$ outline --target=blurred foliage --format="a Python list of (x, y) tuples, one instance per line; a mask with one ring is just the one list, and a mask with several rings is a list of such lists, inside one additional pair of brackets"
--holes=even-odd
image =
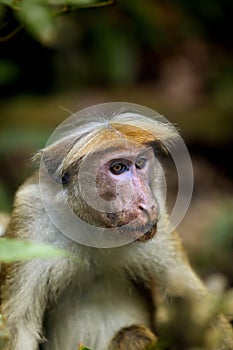
[(211, 232), (209, 232), (208, 236), (208, 240), (211, 240), (216, 247), (219, 247), (220, 251), (222, 249), (230, 251), (232, 254), (233, 246), (233, 225), (232, 206), (233, 202), (225, 203), (225, 205), (222, 205), (222, 208), (219, 214), (219, 218), (216, 219), (216, 222), (214, 222), (212, 227), (211, 228)]
[(183, 349), (188, 350), (212, 350), (218, 348), (218, 343), (225, 339), (224, 328), (227, 324), (222, 325), (218, 323), (219, 314), (224, 313), (227, 309), (233, 316), (233, 291), (213, 297), (208, 296), (198, 299), (193, 298), (187, 291), (180, 289), (180, 295), (175, 298), (170, 299), (164, 299), (161, 295), (158, 299), (158, 306), (156, 320), (156, 326), (159, 337), (158, 342), (155, 347), (151, 347), (147, 350), (164, 350), (168, 349), (177, 350)]
[(0, 238), (0, 261), (6, 263), (17, 261), (30, 260), (34, 258), (51, 258), (55, 257), (64, 256), (65, 252), (61, 250), (46, 244), (32, 243), (25, 241), (14, 239)]
[(79, 345), (81, 346), (77, 349), (80, 350), (92, 350), (82, 345)]
[(32, 35), (43, 43), (48, 44), (54, 40), (56, 35), (56, 30), (55, 17), (61, 14), (73, 11), (76, 9), (102, 6), (112, 4), (115, 0), (70, 0), (66, 1), (62, 0), (51, 0), (47, 1), (41, 0), (0, 0), (0, 7), (2, 14), (2, 19), (4, 22), (4, 15), (6, 11), (6, 7), (10, 7), (21, 24), (17, 30), (9, 34), (5, 39), (9, 38), (16, 33), (22, 27), (20, 26), (25, 26)]
[[(91, 86), (102, 85), (118, 86), (123, 84), (130, 85), (137, 83), (159, 81), (167, 84), (164, 74), (166, 60), (171, 60), (179, 54), (190, 66), (190, 72), (186, 72), (186, 77), (193, 73), (200, 80), (199, 84), (204, 90), (212, 93), (223, 107), (232, 107), (231, 95), (233, 80), (231, 34), (231, 16), (233, 5), (231, 0), (214, 0), (210, 2), (177, 0), (173, 1), (135, 0), (119, 0), (112, 6), (90, 9), (83, 8), (97, 5), (95, 0), (71, 0), (67, 2), (59, 0), (1, 0), (0, 37), (1, 52), (0, 57), (0, 72), (3, 72), (0, 82), (0, 88), (3, 96), (14, 93), (44, 93)], [(174, 80), (175, 71), (171, 71), (169, 79)], [(109, 5), (109, 1), (100, 2), (98, 4)]]
[(204, 237), (202, 238), (202, 242), (194, 253), (192, 258), (196, 265), (200, 270), (203, 276), (206, 276), (217, 273), (221, 273), (227, 280), (227, 284), (233, 286), (233, 219), (232, 212), (233, 204), (232, 199), (222, 203), (222, 208), (217, 217), (215, 217)]
[(0, 63), (0, 85), (3, 85), (9, 83), (16, 78), (19, 73), (19, 70), (17, 66), (12, 63), (5, 60), (1, 60)]
[(9, 192), (8, 191), (6, 184), (2, 181), (0, 181), (0, 205), (1, 211), (5, 211), (9, 212), (11, 208), (11, 197)]

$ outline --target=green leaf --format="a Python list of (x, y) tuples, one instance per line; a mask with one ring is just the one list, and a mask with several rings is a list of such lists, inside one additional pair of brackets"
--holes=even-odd
[(51, 9), (48, 4), (41, 0), (22, 0), (20, 3), (20, 11), (17, 12), (17, 14), (20, 19), (26, 26), (29, 31), (42, 42), (48, 44), (52, 42), (55, 38), (55, 24)]
[(25, 260), (29, 260), (35, 258), (49, 258), (65, 256), (66, 252), (60, 249), (51, 246), (46, 244), (32, 243), (31, 242), (14, 239), (0, 238), (0, 261), (7, 263), (15, 261)]
[(91, 350), (91, 349), (86, 347), (82, 345), (77, 349), (80, 350)]
[(1, 0), (1, 3), (6, 5), (8, 6), (12, 6), (16, 3), (15, 2), (14, 0)]
[(95, 1), (91, 0), (64, 0), (66, 1), (62, 0), (49, 0), (49, 4), (56, 5), (64, 5), (62, 6), (69, 5), (69, 6), (72, 5), (76, 6), (83, 5), (89, 5), (93, 4), (93, 1), (95, 4)]
[(92, 7), (104, 5), (109, 5), (113, 3), (113, 1), (109, 0), (50, 0), (47, 2), (51, 5), (61, 5), (66, 6), (83, 7)]

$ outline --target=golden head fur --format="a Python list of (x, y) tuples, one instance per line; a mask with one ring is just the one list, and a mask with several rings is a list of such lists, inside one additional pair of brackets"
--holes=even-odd
[(165, 148), (177, 138), (178, 134), (175, 128), (170, 124), (161, 121), (148, 118), (136, 113), (123, 113), (102, 117), (104, 116), (97, 116), (95, 121), (86, 119), (83, 124), (66, 133), (57, 141), (49, 145), (39, 153), (40, 157), (42, 153), (45, 164), (49, 164), (48, 169), (49, 173), (54, 177), (59, 177), (66, 167), (91, 153), (104, 150), (108, 147), (115, 146), (116, 142), (120, 144), (130, 145), (135, 144), (135, 146), (152, 144), (154, 142), (160, 143)]

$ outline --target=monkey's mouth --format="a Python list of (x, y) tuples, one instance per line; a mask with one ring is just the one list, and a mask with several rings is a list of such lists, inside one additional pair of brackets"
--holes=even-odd
[(137, 239), (138, 242), (145, 242), (153, 238), (155, 235), (157, 231), (157, 223), (155, 223), (151, 228)]
[(112, 228), (117, 235), (127, 238), (131, 241), (145, 242), (153, 238), (156, 233), (157, 229), (157, 215), (153, 218), (148, 215), (143, 215), (145, 216), (137, 218), (131, 217), (126, 219), (123, 215), (121, 216), (117, 215), (114, 213), (108, 213), (104, 218), (104, 222), (107, 228)]
[(126, 227), (123, 226), (119, 227), (119, 229), (120, 233), (134, 241), (143, 242), (145, 242), (153, 238), (155, 235), (157, 231), (157, 224), (156, 222), (152, 224), (141, 225)]

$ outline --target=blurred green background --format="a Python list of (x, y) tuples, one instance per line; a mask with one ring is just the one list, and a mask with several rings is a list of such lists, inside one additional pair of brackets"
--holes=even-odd
[[(126, 101), (140, 104), (153, 108), (177, 125), (191, 153), (195, 175), (195, 185), (193, 199), (190, 208), (179, 229), (193, 262), (203, 278), (218, 272), (226, 276), (228, 285), (233, 286), (233, 176), (232, 157), (233, 135), (233, 75), (232, 22), (233, 0), (162, 0), (119, 0), (112, 6), (87, 8), (93, 1), (70, 1), (71, 6), (64, 6), (62, 1), (20, 0), (0, 0), (0, 207), (0, 211), (11, 211), (14, 191), (31, 171), (30, 157), (45, 144), (48, 137), (55, 127), (72, 113), (84, 107), (99, 103), (114, 101)], [(171, 186), (171, 199), (175, 194), (175, 186)]]

